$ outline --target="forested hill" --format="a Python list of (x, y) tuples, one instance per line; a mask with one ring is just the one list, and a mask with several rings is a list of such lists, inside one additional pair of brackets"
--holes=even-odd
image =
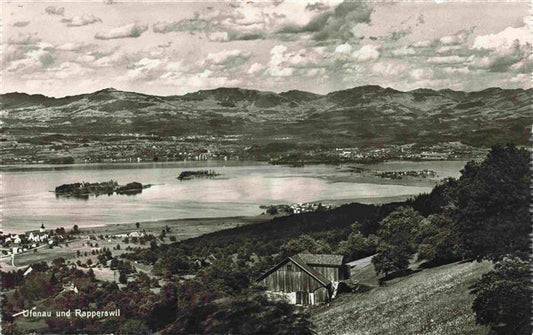
[(307, 143), (365, 145), (418, 143), (431, 144), (457, 141), (476, 146), (487, 146), (497, 143), (511, 142), (526, 145), (533, 116), (530, 112), (533, 90), (492, 88), (477, 92), (422, 89), (405, 92), (377, 86), (362, 86), (323, 95), (295, 90), (279, 93), (233, 88), (222, 88), (200, 91), (180, 96), (158, 96), (107, 89), (88, 94), (57, 98), (19, 93), (1, 94), (0, 106), (4, 112), (1, 117), (7, 134), (34, 135), (43, 133), (104, 135), (134, 133), (166, 136), (235, 134), (268, 139), (287, 137)]

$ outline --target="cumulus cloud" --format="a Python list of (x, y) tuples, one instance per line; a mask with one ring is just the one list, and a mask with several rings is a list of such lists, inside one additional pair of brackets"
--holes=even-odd
[(352, 46), (348, 43), (343, 43), (345, 44), (338, 45), (335, 49), (335, 53), (346, 54), (346, 53), (350, 53), (352, 50)]
[(384, 61), (378, 62), (373, 64), (370, 68), (371, 72), (372, 72), (381, 76), (389, 78), (393, 78), (398, 76), (408, 71), (409, 70), (409, 66), (403, 63), (399, 63), (394, 61)]
[(431, 46), (432, 42), (429, 40), (421, 40), (423, 41), (418, 41), (412, 44), (410, 47), (417, 48), (425, 48)]
[(353, 37), (353, 29), (355, 25), (362, 23), (369, 23), (372, 9), (367, 6), (365, 2), (345, 0), (332, 11), (325, 12), (315, 17), (308, 23), (302, 26), (290, 24), (284, 26), (279, 32), (282, 33), (312, 33), (312, 39), (319, 40), (342, 39), (346, 40)]
[(378, 59), (380, 55), (379, 49), (377, 46), (373, 45), (365, 45), (360, 48), (360, 49), (353, 52), (353, 55), (357, 61), (369, 61)]
[(69, 42), (60, 45), (55, 48), (57, 50), (61, 51), (65, 51), (78, 52), (91, 46), (82, 42)]
[(468, 67), (464, 66), (465, 67), (460, 67), (456, 68), (452, 67), (446, 67), (442, 69), (442, 72), (446, 74), (458, 74), (456, 73), (463, 74), (468, 74), (470, 71)]
[(236, 25), (231, 23), (231, 19), (228, 17), (223, 17), (223, 21), (211, 18), (211, 20), (207, 17), (201, 17), (198, 12), (193, 19), (185, 19), (175, 22), (158, 22), (152, 26), (153, 32), (163, 34), (175, 32), (205, 33), (209, 41), (216, 42), (225, 42), (239, 40), (256, 40), (265, 38), (265, 33), (258, 29), (252, 29), (248, 26), (246, 26), (248, 31), (240, 31), (236, 30)]
[(407, 56), (414, 55), (416, 54), (416, 50), (414, 48), (410, 47), (402, 47), (392, 51), (392, 54), (395, 56)]
[(202, 62), (202, 65), (215, 70), (236, 68), (242, 65), (248, 61), (251, 57), (251, 53), (236, 49), (231, 50), (224, 50), (219, 52), (213, 53), (209, 53), (206, 57)]
[(14, 25), (12, 26), (17, 27), (24, 27), (26, 26), (31, 22), (27, 21), (18, 21), (12, 24)]
[(19, 74), (29, 73), (41, 71), (43, 69), (49, 67), (54, 63), (55, 59), (53, 55), (53, 51), (49, 50), (45, 48), (35, 48), (23, 54), (20, 58), (12, 60), (5, 68), (6, 71), (11, 72), (15, 72)]
[(466, 41), (473, 31), (473, 29), (469, 30), (470, 31), (464, 30), (458, 31), (458, 32), (452, 35), (450, 35), (444, 36), (439, 39), (439, 42), (444, 45), (453, 45), (465, 43)]
[(285, 77), (293, 75), (294, 70), (293, 68), (284, 66), (284, 62), (286, 58), (284, 53), (289, 49), (284, 45), (277, 45), (272, 48), (270, 52), (270, 60), (268, 66), (267, 73), (274, 77)]
[(470, 63), (470, 66), (474, 68), (479, 68), (486, 69), (492, 72), (506, 72), (510, 70), (518, 72), (530, 72), (532, 69), (532, 62), (531, 58), (532, 48), (531, 44), (520, 45), (517, 39), (512, 47), (508, 49), (494, 50), (486, 56), (480, 57), (474, 57)]
[(495, 50), (508, 49), (513, 47), (517, 39), (519, 44), (527, 44), (525, 43), (533, 44), (533, 36), (527, 26), (523, 26), (518, 28), (508, 27), (502, 31), (495, 34), (481, 35), (476, 37), (473, 44), (473, 49), (484, 49)]
[(96, 23), (98, 22), (102, 22), (103, 21), (99, 18), (98, 18), (91, 14), (86, 14), (79, 16), (75, 16), (71, 18), (64, 19), (60, 20), (67, 25), (69, 27), (78, 27)]
[(49, 6), (45, 8), (45, 12), (50, 15), (58, 15), (63, 16), (64, 14), (64, 7)]
[(473, 44), (472, 48), (485, 53), (485, 55), (477, 56), (471, 60), (470, 66), (474, 68), (479, 68), (486, 69), (492, 72), (502, 72), (511, 71), (525, 73), (533, 71), (532, 58), (531, 60), (533, 38), (526, 25), (518, 28), (509, 27), (497, 33), (477, 36)]
[(261, 64), (256, 62), (251, 65), (247, 72), (249, 74), (257, 74), (263, 71), (265, 68), (266, 67)]
[(152, 28), (155, 33), (161, 33), (163, 34), (173, 32), (200, 32), (205, 30), (210, 24), (208, 20), (200, 18), (198, 13), (196, 17), (191, 19), (185, 19), (175, 22), (158, 22), (154, 24)]
[(448, 64), (463, 63), (467, 61), (467, 57), (462, 57), (460, 56), (455, 55), (451, 56), (441, 56), (431, 57), (427, 59), (428, 64), (429, 63), (440, 64)]
[(124, 26), (112, 29), (110, 31), (97, 33), (95, 36), (96, 39), (107, 40), (111, 39), (130, 38), (136, 38), (140, 36), (148, 29), (147, 25), (142, 25), (138, 23), (133, 23)]
[(432, 70), (427, 68), (417, 68), (419, 69), (415, 69), (410, 72), (410, 76), (414, 79), (418, 81), (432, 79), (434, 74)]
[(27, 33), (23, 34), (19, 33), (18, 35), (10, 37), (8, 40), (8, 44), (13, 45), (32, 45), (37, 43), (41, 40), (39, 39), (36, 33), (32, 34), (31, 33)]

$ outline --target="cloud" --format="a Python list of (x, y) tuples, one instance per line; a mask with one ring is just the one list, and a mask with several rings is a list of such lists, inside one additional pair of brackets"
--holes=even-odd
[(140, 36), (148, 29), (147, 25), (142, 25), (137, 23), (133, 23), (124, 26), (112, 29), (110, 31), (97, 33), (95, 36), (96, 39), (107, 40), (111, 39), (130, 38), (136, 38)]
[(79, 16), (75, 16), (71, 18), (66, 19), (62, 19), (61, 22), (65, 23), (69, 27), (78, 27), (96, 23), (98, 22), (102, 22), (103, 21), (99, 18), (98, 18), (91, 14), (86, 14)]
[(253, 63), (250, 67), (247, 72), (249, 74), (256, 74), (262, 72), (265, 68), (266, 67), (259, 63)]
[(10, 37), (8, 40), (8, 44), (13, 45), (32, 45), (36, 44), (40, 42), (40, 38), (38, 38), (36, 33), (32, 34), (28, 33), (21, 34), (23, 33), (19, 33), (18, 35)]
[(225, 50), (215, 53), (209, 53), (205, 59), (200, 63), (204, 66), (213, 70), (217, 70), (228, 69), (239, 67), (248, 61), (251, 57), (251, 53), (236, 49), (231, 50)]
[(394, 61), (384, 61), (378, 62), (373, 64), (370, 68), (371, 72), (372, 72), (384, 77), (393, 78), (401, 75), (409, 70), (409, 66), (403, 63), (399, 63)]
[(14, 25), (12, 26), (17, 27), (23, 27), (27, 26), (30, 22), (31, 21), (18, 21), (12, 24)]
[(513, 47), (507, 49), (495, 50), (486, 56), (480, 57), (474, 57), (470, 63), (470, 66), (474, 68), (479, 68), (486, 69), (491, 72), (504, 72), (511, 71), (527, 73), (531, 71), (533, 67), (531, 58), (532, 48), (531, 44), (520, 45), (518, 40), (516, 40)]
[(467, 57), (463, 57), (455, 55), (451, 56), (443, 56), (431, 57), (427, 59), (428, 64), (429, 63), (440, 64), (448, 64), (463, 63), (467, 61)]
[(533, 37), (531, 35), (527, 26), (523, 26), (518, 28), (509, 27), (495, 34), (481, 35), (476, 37), (473, 44), (472, 49), (486, 54), (474, 57), (470, 63), (470, 67), (486, 69), (491, 72), (505, 72), (510, 71), (523, 73), (527, 73), (533, 71), (532, 58), (531, 60)]
[(360, 48), (360, 49), (353, 52), (353, 55), (357, 61), (367, 61), (379, 59), (380, 53), (378, 50), (379, 49), (377, 46), (373, 45), (364, 45), (364, 46)]
[(214, 42), (225, 42), (229, 41), (229, 34), (226, 32), (216, 31), (218, 32), (209, 33), (207, 36), (208, 40)]
[(50, 15), (58, 15), (63, 16), (64, 14), (64, 7), (61, 7), (49, 6), (45, 8), (45, 12)]
[(414, 48), (410, 47), (402, 47), (392, 51), (392, 54), (395, 56), (407, 56), (414, 55), (416, 54), (416, 50)]
[(423, 41), (418, 41), (409, 46), (415, 48), (425, 48), (431, 46), (432, 42), (429, 40), (421, 40)]
[(444, 36), (439, 39), (439, 42), (444, 45), (452, 45), (465, 43), (466, 41), (473, 31), (473, 29), (468, 30), (470, 31), (464, 30), (458, 31), (458, 32), (452, 35), (450, 35)]
[(410, 76), (417, 81), (426, 80), (433, 78), (434, 73), (433, 72), (431, 69), (425, 68), (426, 69), (418, 68), (420, 69), (415, 69), (410, 72)]
[(519, 44), (527, 44), (525, 43), (533, 44), (533, 36), (527, 26), (523, 26), (518, 28), (508, 27), (502, 31), (495, 34), (481, 35), (476, 37), (473, 44), (473, 49), (499, 50), (504, 49), (508, 49), (513, 47), (517, 39)]
[(185, 19), (175, 22), (158, 22), (154, 24), (152, 28), (153, 32), (158, 33), (166, 34), (172, 32), (202, 32), (206, 30), (210, 24), (208, 20), (203, 19), (199, 18), (198, 12), (194, 18), (190, 19)]
[(346, 43), (339, 45), (335, 48), (335, 53), (337, 53), (344, 54), (349, 53), (352, 51), (352, 47), (350, 44)]
[(18, 59), (12, 60), (8, 65), (4, 67), (6, 71), (11, 72), (15, 72), (19, 74), (29, 73), (43, 71), (41, 70), (51, 66), (55, 62), (55, 58), (52, 53), (54, 52), (43, 48), (35, 48), (25, 53)]
[(329, 9), (330, 8), (329, 6), (325, 4), (320, 2), (315, 2), (317, 3), (308, 3), (305, 8), (305, 10), (312, 11), (316, 11), (321, 12)]
[(467, 74), (470, 72), (469, 68), (465, 66), (466, 67), (460, 67), (456, 68), (452, 67), (446, 67), (442, 69), (442, 72), (448, 74), (458, 74), (456, 73), (463, 74)]
[(270, 60), (268, 66), (267, 73), (274, 77), (284, 77), (291, 76), (295, 70), (290, 67), (285, 67), (283, 64), (286, 58), (284, 53), (289, 49), (284, 45), (277, 45), (272, 48), (270, 52)]
[(78, 52), (91, 46), (91, 45), (86, 44), (83, 42), (69, 42), (58, 46), (54, 49), (61, 51), (65, 51)]
[(443, 54), (453, 52), (459, 50), (460, 50), (464, 47), (461, 45), (445, 45), (447, 46), (442, 46), (436, 49), (436, 53)]
[(163, 34), (175, 32), (205, 33), (209, 41), (216, 42), (225, 42), (239, 40), (256, 40), (265, 38), (265, 33), (258, 29), (240, 32), (236, 30), (235, 24), (232, 23), (231, 19), (224, 17), (224, 21), (220, 21), (216, 19), (209, 19), (202, 17), (197, 13), (193, 19), (185, 19), (175, 22), (158, 22), (153, 25), (152, 28), (154, 32)]
[(312, 33), (313, 40), (320, 40), (341, 39), (346, 40), (354, 36), (353, 31), (354, 26), (360, 23), (369, 23), (372, 9), (367, 6), (365, 2), (345, 0), (333, 10), (320, 14), (314, 18), (308, 23), (302, 26), (291, 24), (286, 25), (278, 32), (291, 34), (300, 33)]

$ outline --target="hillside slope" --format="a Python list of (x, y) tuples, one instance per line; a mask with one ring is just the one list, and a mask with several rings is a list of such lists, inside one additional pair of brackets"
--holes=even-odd
[(328, 306), (321, 307), (313, 311), (312, 318), (318, 334), (347, 334), (354, 335), (389, 334), (393, 335), (406, 334), (444, 335), (461, 334), (488, 334), (488, 329), (475, 324), (475, 318), (471, 309), (473, 296), (468, 293), (468, 287), (478, 280), (482, 274), (488, 272), (491, 268), (491, 262), (474, 263), (455, 263), (416, 272), (406, 277), (395, 279), (383, 287), (378, 287), (366, 293), (355, 293), (341, 295)]

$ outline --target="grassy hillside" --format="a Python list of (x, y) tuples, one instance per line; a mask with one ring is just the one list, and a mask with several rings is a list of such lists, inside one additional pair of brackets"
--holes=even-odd
[[(410, 275), (387, 282), (387, 286), (374, 288), (370, 292), (346, 294), (340, 296), (328, 306), (324, 306), (314, 310), (312, 318), (318, 334), (433, 334), (437, 335), (464, 334), (488, 334), (488, 329), (475, 324), (475, 318), (471, 309), (471, 305), (473, 298), (468, 292), (468, 287), (491, 269), (491, 262), (474, 263), (455, 263), (415, 272)], [(369, 271), (373, 272), (371, 264), (360, 272), (354, 274), (356, 278), (361, 277), (366, 284), (372, 284)]]

